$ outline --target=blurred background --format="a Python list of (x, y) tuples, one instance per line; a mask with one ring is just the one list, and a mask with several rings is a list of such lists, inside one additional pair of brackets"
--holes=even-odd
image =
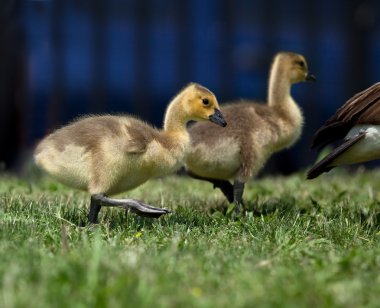
[(160, 127), (166, 105), (175, 93), (190, 81), (198, 82), (212, 90), (221, 102), (241, 98), (266, 100), (268, 72), (273, 55), (280, 50), (293, 51), (305, 55), (311, 72), (317, 76), (317, 84), (296, 84), (291, 92), (303, 110), (306, 122), (302, 139), (291, 149), (275, 155), (266, 168), (266, 172), (288, 174), (314, 163), (316, 153), (308, 149), (312, 134), (336, 109), (355, 93), (380, 80), (380, 1), (311, 0), (112, 0), (0, 0), (0, 162), (3, 169), (18, 172), (28, 158), (36, 142), (47, 133), (80, 115), (88, 113), (115, 113), (124, 112), (134, 114)]

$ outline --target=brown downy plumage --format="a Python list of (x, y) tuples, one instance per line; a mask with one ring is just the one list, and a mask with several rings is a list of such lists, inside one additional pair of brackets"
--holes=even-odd
[[(314, 76), (309, 73), (307, 63), (302, 55), (289, 52), (280, 52), (274, 58), (270, 73), (267, 105), (248, 101), (242, 101), (222, 106), (222, 111), (228, 123), (227, 127), (223, 130), (204, 123), (195, 123), (189, 130), (191, 137), (191, 146), (186, 159), (186, 168), (191, 176), (212, 182), (215, 187), (219, 187), (230, 202), (234, 201), (239, 209), (244, 188), (244, 183), (257, 174), (267, 160), (273, 153), (291, 146), (300, 136), (303, 123), (302, 113), (290, 94), (291, 85), (302, 81), (315, 80)], [(228, 180), (234, 180), (234, 185), (229, 184)]]
[(142, 216), (157, 217), (168, 212), (168, 210), (153, 207), (140, 201), (129, 199), (112, 199), (106, 196), (132, 189), (140, 185), (152, 177), (164, 175), (175, 171), (182, 165), (184, 157), (190, 142), (190, 138), (185, 124), (190, 120), (201, 121), (209, 120), (222, 126), (226, 125), (214, 94), (207, 89), (197, 84), (190, 84), (177, 95), (171, 102), (166, 111), (163, 130), (159, 130), (135, 118), (125, 115), (114, 116), (110, 115), (92, 116), (87, 116), (57, 130), (43, 139), (38, 145), (35, 151), (34, 156), (37, 165), (53, 177), (67, 185), (72, 187), (89, 191), (92, 197), (89, 218), (95, 224), (101, 205), (128, 208)]
[(310, 169), (307, 174), (307, 179), (312, 179), (320, 175), (321, 173), (329, 171), (336, 166), (344, 164), (352, 164), (380, 158), (380, 147), (378, 144), (380, 140), (380, 83), (376, 83), (367, 89), (355, 95), (339, 108), (333, 116), (326, 121), (326, 123), (319, 128), (315, 134), (312, 143), (312, 148), (321, 148), (331, 143), (342, 140), (344, 141), (328, 155)]

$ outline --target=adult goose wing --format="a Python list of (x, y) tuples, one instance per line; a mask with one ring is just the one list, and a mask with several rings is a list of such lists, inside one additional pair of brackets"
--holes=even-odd
[(307, 173), (307, 179), (313, 179), (319, 176), (321, 173), (329, 171), (335, 167), (331, 165), (337, 157), (338, 157), (352, 146), (365, 137), (366, 132), (360, 132), (359, 134), (351, 138), (346, 140), (329, 154), (311, 168)]
[(376, 125), (380, 124), (380, 81), (370, 87), (358, 93), (351, 98), (342, 106), (338, 109), (334, 115), (325, 122), (325, 124), (320, 127), (314, 135), (311, 147), (314, 148), (316, 147), (321, 148), (330, 143), (336, 141), (345, 137), (348, 132), (353, 126), (361, 124), (371, 124)]

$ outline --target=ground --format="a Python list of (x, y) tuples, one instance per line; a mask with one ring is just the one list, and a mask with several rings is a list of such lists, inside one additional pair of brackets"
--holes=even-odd
[(223, 196), (209, 184), (182, 177), (175, 176), (154, 180), (125, 195), (141, 199), (155, 205), (172, 209), (173, 213), (157, 220), (141, 218), (118, 209), (102, 209), (98, 226), (82, 226), (87, 211), (88, 197), (85, 193), (68, 189), (47, 178), (25, 179), (7, 176), (0, 177), (0, 307), (230, 307), (360, 307), (379, 307), (380, 277), (380, 171), (360, 171), (350, 174), (341, 170), (336, 173), (324, 175), (313, 181), (306, 181), (304, 172), (288, 177), (267, 177), (247, 184), (245, 195), (247, 214), (236, 221), (230, 219)]

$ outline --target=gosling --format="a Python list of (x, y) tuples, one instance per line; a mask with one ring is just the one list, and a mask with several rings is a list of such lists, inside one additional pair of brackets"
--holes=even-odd
[(115, 199), (108, 197), (132, 189), (142, 184), (151, 178), (168, 174), (174, 172), (182, 166), (184, 158), (190, 144), (190, 138), (185, 124), (190, 120), (199, 121), (209, 120), (223, 127), (227, 125), (220, 111), (216, 97), (210, 90), (196, 83), (191, 83), (175, 96), (168, 106), (165, 114), (163, 130), (159, 130), (131, 116), (125, 115), (111, 115), (85, 116), (57, 130), (43, 139), (36, 148), (34, 156), (37, 165), (57, 180), (71, 187), (88, 191), (91, 195), (90, 208), (88, 218), (90, 223), (98, 223), (98, 214), (102, 206), (113, 206), (130, 210), (141, 216), (158, 218), (162, 215), (171, 212), (166, 209), (157, 208), (135, 199)]
[(312, 179), (317, 177), (321, 174), (329, 171), (335, 167), (340, 165), (360, 163), (380, 158), (380, 82), (366, 89), (350, 98), (345, 104), (338, 109), (334, 115), (330, 118), (318, 129), (313, 138), (312, 144), (312, 148), (321, 148), (331, 143), (338, 141), (342, 141), (340, 145), (333, 149), (331, 153), (313, 166), (307, 173), (307, 178)]
[[(300, 136), (303, 123), (303, 117), (300, 109), (290, 94), (291, 85), (303, 81), (314, 81), (315, 77), (309, 73), (307, 63), (304, 56), (290, 52), (279, 52), (274, 58), (270, 73), (267, 105), (244, 100), (222, 106), (222, 112), (229, 124), (227, 128), (222, 130), (204, 123), (195, 123), (189, 130), (191, 138), (191, 146), (186, 161), (186, 167), (189, 175), (197, 179), (206, 180), (214, 184), (214, 188), (220, 188), (230, 203), (234, 202), (236, 215), (240, 212), (245, 183), (257, 174), (272, 154), (293, 145)], [(233, 185), (228, 181), (233, 179)]]

